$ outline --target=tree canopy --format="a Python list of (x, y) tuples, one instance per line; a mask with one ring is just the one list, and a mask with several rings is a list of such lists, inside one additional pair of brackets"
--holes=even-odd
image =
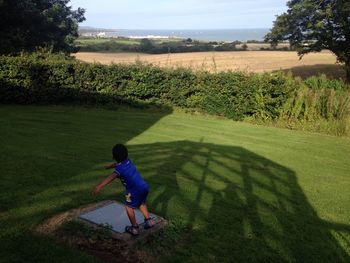
[(279, 41), (288, 40), (292, 46), (296, 49), (301, 57), (305, 54), (311, 52), (318, 52), (324, 49), (328, 49), (336, 55), (339, 61), (345, 64), (348, 82), (350, 79), (350, 0), (291, 0), (287, 2), (288, 10), (277, 17), (271, 30), (264, 39), (272, 44), (277, 44)]
[(74, 10), (68, 5), (71, 0), (0, 0), (0, 20), (1, 24), (0, 33), (0, 53), (5, 54), (14, 54), (23, 51), (32, 51), (39, 47), (48, 47), (52, 48), (54, 52), (61, 51), (68, 53), (74, 50), (73, 40), (78, 36), (78, 23), (85, 20), (84, 14), (85, 10), (81, 8)]

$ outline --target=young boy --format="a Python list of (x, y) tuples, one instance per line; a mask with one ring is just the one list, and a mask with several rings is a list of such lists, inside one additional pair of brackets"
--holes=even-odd
[(152, 228), (153, 223), (150, 217), (146, 204), (146, 200), (148, 193), (148, 185), (143, 179), (130, 159), (128, 159), (128, 151), (126, 147), (121, 144), (117, 144), (112, 148), (113, 159), (117, 162), (106, 166), (105, 168), (108, 169), (115, 168), (114, 172), (110, 175), (98, 185), (93, 188), (92, 193), (94, 196), (98, 194), (100, 190), (110, 183), (116, 178), (119, 178), (125, 187), (125, 206), (128, 217), (131, 223), (131, 226), (126, 226), (125, 231), (135, 236), (139, 234), (139, 227), (136, 220), (134, 209), (139, 208), (143, 215), (145, 219), (144, 229)]

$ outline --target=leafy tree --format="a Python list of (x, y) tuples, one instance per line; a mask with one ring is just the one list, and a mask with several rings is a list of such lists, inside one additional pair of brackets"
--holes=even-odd
[(149, 39), (145, 38), (143, 39), (141, 39), (140, 46), (140, 50), (143, 52), (148, 52), (154, 48), (153, 42)]
[(294, 48), (298, 51), (300, 58), (305, 54), (311, 52), (318, 52), (324, 49), (328, 49), (336, 55), (339, 62), (344, 63), (347, 75), (347, 80), (350, 81), (350, 0), (291, 0), (287, 2), (288, 10), (277, 17), (273, 27), (269, 33), (265, 36), (264, 40), (276, 45), (279, 41), (286, 40), (290, 42), (292, 48)]
[(78, 36), (78, 23), (85, 20), (84, 14), (85, 10), (80, 8), (73, 10), (71, 6), (67, 6), (70, 0), (0, 0), (0, 22), (1, 26), (0, 31), (0, 53), (5, 54), (13, 54), (22, 51), (32, 51), (39, 47), (50, 47), (54, 52), (61, 51), (68, 53), (74, 50), (73, 40)]

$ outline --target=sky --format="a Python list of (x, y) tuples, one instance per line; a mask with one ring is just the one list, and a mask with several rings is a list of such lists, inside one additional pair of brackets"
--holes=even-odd
[(80, 25), (103, 28), (118, 29), (224, 29), (247, 28), (271, 28), (276, 15), (283, 13), (287, 9), (286, 4), (287, 0), (122, 0), (71, 0), (70, 4), (74, 9), (81, 7), (87, 9), (85, 14), (86, 20)]

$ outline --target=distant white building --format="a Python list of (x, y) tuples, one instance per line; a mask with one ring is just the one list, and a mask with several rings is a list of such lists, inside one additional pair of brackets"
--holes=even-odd
[(104, 32), (100, 32), (95, 35), (98, 37), (106, 37), (106, 33)]

